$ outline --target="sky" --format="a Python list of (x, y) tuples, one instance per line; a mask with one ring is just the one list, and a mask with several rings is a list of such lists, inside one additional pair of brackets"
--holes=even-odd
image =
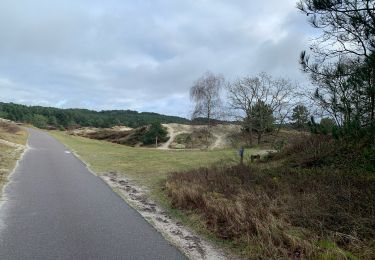
[(305, 16), (296, 9), (296, 0), (272, 0), (260, 1), (238, 0), (104, 0), (100, 1), (90, 0), (0, 0), (0, 101), (65, 108), (86, 108), (95, 110), (114, 109), (128, 109), (188, 117), (190, 108), (189, 90), (195, 80), (208, 71), (222, 74), (228, 82), (244, 76), (266, 72), (276, 77), (281, 76), (303, 84), (307, 78), (301, 71), (298, 62), (300, 52), (308, 48), (309, 40), (314, 32), (310, 29)]

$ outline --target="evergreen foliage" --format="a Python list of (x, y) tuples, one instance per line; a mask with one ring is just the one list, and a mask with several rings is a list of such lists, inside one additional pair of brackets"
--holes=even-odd
[(262, 101), (258, 101), (252, 108), (251, 117), (252, 118), (248, 119), (252, 121), (252, 130), (257, 133), (258, 139), (258, 144), (260, 143), (263, 133), (268, 132), (272, 132), (274, 128), (274, 125), (275, 119), (273, 115), (273, 111), (271, 107), (269, 105)]
[(291, 117), (293, 124), (296, 129), (302, 129), (306, 127), (308, 122), (309, 122), (309, 113), (307, 108), (303, 105), (298, 105), (293, 108), (293, 112)]
[(140, 112), (129, 110), (121, 110), (95, 111), (84, 109), (62, 109), (50, 107), (32, 106), (28, 106), (11, 103), (0, 103), (0, 117), (18, 122), (30, 123), (37, 127), (44, 128), (48, 126), (59, 128), (65, 128), (81, 126), (86, 127), (111, 127), (117, 125), (125, 125), (131, 127), (138, 127), (150, 124), (154, 122), (169, 123), (191, 123), (188, 119), (174, 116), (170, 116), (147, 112)]
[(167, 136), (168, 132), (167, 131), (160, 123), (161, 122), (155, 122), (153, 123), (152, 123), (146, 132), (142, 137), (142, 141), (144, 145), (147, 145), (154, 144), (156, 141), (157, 138), (158, 142), (164, 142), (168, 140)]

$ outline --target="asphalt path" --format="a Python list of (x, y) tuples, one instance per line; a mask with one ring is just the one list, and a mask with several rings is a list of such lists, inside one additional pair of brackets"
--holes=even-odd
[(171, 245), (133, 209), (129, 206), (100, 179), (91, 173), (80, 160), (67, 150), (67, 148), (45, 132), (32, 129), (28, 129), (30, 134), (28, 142), (29, 148), (21, 160), (4, 191), (5, 199), (0, 208), (0, 259), (128, 259), (182, 259), (186, 258), (175, 248)]

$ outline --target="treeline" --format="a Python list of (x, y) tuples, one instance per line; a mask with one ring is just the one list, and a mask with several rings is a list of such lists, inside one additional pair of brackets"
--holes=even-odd
[(118, 110), (96, 111), (85, 109), (62, 109), (50, 107), (34, 106), (29, 106), (11, 103), (0, 103), (0, 117), (14, 121), (33, 124), (35, 126), (41, 128), (54, 127), (62, 129), (65, 128), (82, 126), (83, 127), (111, 127), (117, 125), (125, 125), (131, 127), (138, 127), (151, 124), (155, 122), (166, 123), (189, 123), (191, 122), (187, 119), (175, 116), (170, 116), (147, 112), (140, 112), (129, 110)]

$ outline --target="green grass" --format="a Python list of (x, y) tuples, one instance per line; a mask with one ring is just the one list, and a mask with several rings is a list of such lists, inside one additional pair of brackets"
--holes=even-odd
[(318, 246), (325, 251), (317, 255), (317, 259), (323, 260), (340, 259), (344, 259), (355, 260), (359, 259), (359, 258), (344, 250), (338, 247), (334, 242), (326, 240), (323, 240), (318, 242)]
[[(100, 175), (111, 171), (123, 174), (140, 184), (145, 186), (153, 191), (158, 189), (160, 181), (165, 180), (169, 173), (177, 171), (183, 171), (224, 162), (228, 163), (240, 161), (236, 150), (162, 150), (147, 148), (136, 148), (102, 141), (94, 140), (76, 136), (68, 135), (67, 133), (58, 131), (51, 131), (50, 133), (69, 148), (76, 152), (90, 167), (94, 172)], [(254, 150), (247, 150), (247, 155), (256, 151)]]

